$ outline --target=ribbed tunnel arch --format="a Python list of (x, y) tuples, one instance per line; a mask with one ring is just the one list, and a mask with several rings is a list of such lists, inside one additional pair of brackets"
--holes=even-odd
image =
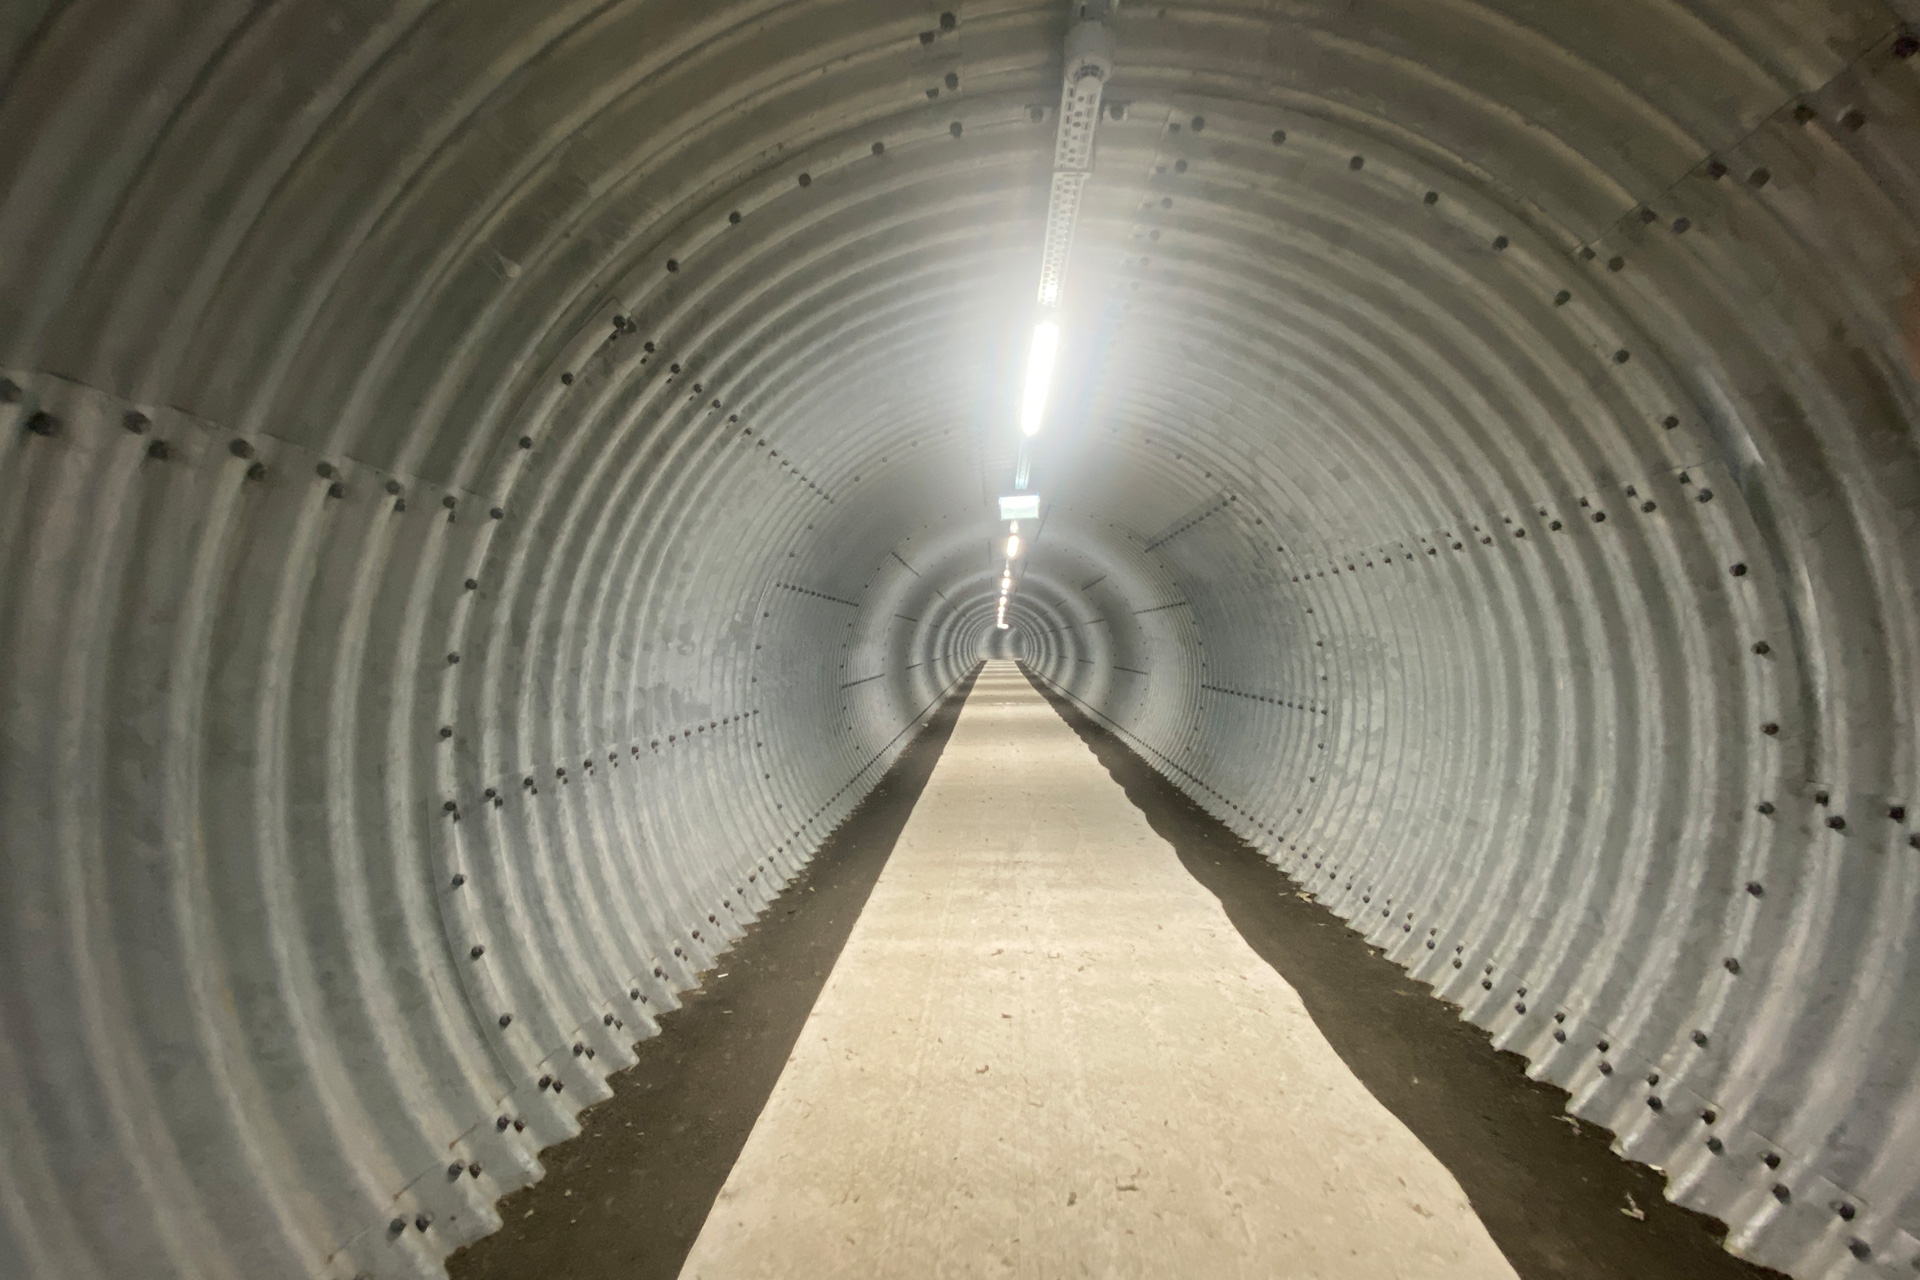
[(1920, 1007), (1916, 381), (1900, 319), (1920, 258), (1920, 70), (1911, 0), (1124, 4), (1061, 311), (1062, 372), (1030, 465), (1043, 513), (1014, 562), (1008, 630), (993, 622), (1052, 166), (1069, 4), (852, 0), (394, 0), (365, 4), (47, 0), (0, 12), (0, 816), (1, 1275), (436, 1276), (447, 1252), (498, 1227), (497, 1197), (540, 1176), (539, 1158), (886, 771), (928, 711), (984, 657), (1017, 656), (1547, 1080), (1754, 1258), (1806, 1278), (1920, 1266)]

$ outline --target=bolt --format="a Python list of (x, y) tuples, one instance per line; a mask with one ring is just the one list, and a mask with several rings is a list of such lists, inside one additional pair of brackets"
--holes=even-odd
[(485, 948), (483, 944), (475, 944), (470, 949), (470, 957), (474, 959), (481, 958), (485, 952)]
[(503, 1028), (508, 1027), (512, 1021), (512, 1015), (509, 1013), (502, 1013), (498, 1019), (498, 1025)]
[(25, 427), (30, 433), (45, 437), (56, 435), (60, 427), (60, 420), (44, 410), (35, 412), (26, 420)]
[(1694, 1044), (1699, 1047), (1706, 1048), (1709, 1042), (1708, 1037), (1703, 1031), (1696, 1030), (1692, 1033), (1691, 1038)]
[(1749, 894), (1756, 897), (1764, 896), (1764, 889), (1761, 883), (1757, 881), (1749, 881), (1746, 885), (1746, 889)]
[(1833, 815), (1827, 818), (1826, 823), (1827, 827), (1837, 831), (1846, 829), (1846, 822), (1843, 816), (1837, 815)]
[(1723, 967), (1731, 974), (1738, 974), (1741, 970), (1741, 966), (1738, 958), (1728, 957), (1723, 962)]

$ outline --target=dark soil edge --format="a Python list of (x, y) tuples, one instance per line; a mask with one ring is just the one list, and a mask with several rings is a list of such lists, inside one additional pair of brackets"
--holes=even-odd
[(1189, 798), (1080, 707), (1032, 676), (1027, 679), (1081, 737), (1198, 882), (1217, 896), (1240, 934), (1300, 995), (1318, 1028), (1356, 1076), (1447, 1167), (1522, 1280), (1785, 1280), (1782, 1274), (1724, 1252), (1725, 1224), (1667, 1201), (1662, 1174), (1614, 1154), (1609, 1131), (1566, 1114), (1567, 1092), (1526, 1076), (1523, 1056), (1495, 1049), (1487, 1036), (1324, 907), (1304, 897), (1300, 886)]
[(638, 1063), (609, 1079), (614, 1097), (580, 1114), (581, 1134), (544, 1152), (545, 1178), (500, 1200), (503, 1229), (454, 1253), (447, 1261), (452, 1280), (518, 1280), (550, 1276), (589, 1280), (674, 1280), (797, 1042), (800, 1031), (948, 741), (978, 674), (977, 668), (955, 686), (903, 753), (795, 879), (721, 959), (699, 989), (682, 995), (683, 1007), (663, 1016), (661, 1034), (636, 1046)]

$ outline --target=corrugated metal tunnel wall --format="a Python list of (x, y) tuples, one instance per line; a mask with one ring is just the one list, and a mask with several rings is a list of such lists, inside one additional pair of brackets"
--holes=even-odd
[(1013, 403), (1044, 218), (1067, 6), (1055, 2), (303, 0), (18, 0), (0, 11), (0, 1066), (0, 1275), (33, 1277), (433, 1275), (606, 1089), (605, 1078), (883, 772), (927, 709), (987, 651), (1016, 652), (1617, 1134), (1626, 1154), (1669, 1170), (1676, 1198), (1728, 1220), (1734, 1249), (1804, 1277), (1910, 1274), (1920, 1256), (1920, 837), (1915, 837), (1919, 387), (1901, 349), (1901, 300), (1920, 262), (1920, 71), (1912, 0), (1410, 0), (1127, 4), (1073, 257), (1062, 381), (1033, 465), (1046, 512), (1020, 568), (1009, 634), (990, 634)]

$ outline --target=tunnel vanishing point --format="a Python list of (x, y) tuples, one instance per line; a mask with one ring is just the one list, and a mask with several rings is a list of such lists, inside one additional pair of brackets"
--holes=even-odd
[(781, 894), (984, 659), (1011, 658), (1272, 863), (1273, 886), (1315, 898), (1666, 1181), (1671, 1199), (1725, 1223), (1731, 1252), (1805, 1280), (1913, 1275), (1920, 1266), (1920, 372), (1920, 6), (1912, 0), (945, 0), (8, 0), (0, 24), (0, 1276), (435, 1278), (542, 1164)]

